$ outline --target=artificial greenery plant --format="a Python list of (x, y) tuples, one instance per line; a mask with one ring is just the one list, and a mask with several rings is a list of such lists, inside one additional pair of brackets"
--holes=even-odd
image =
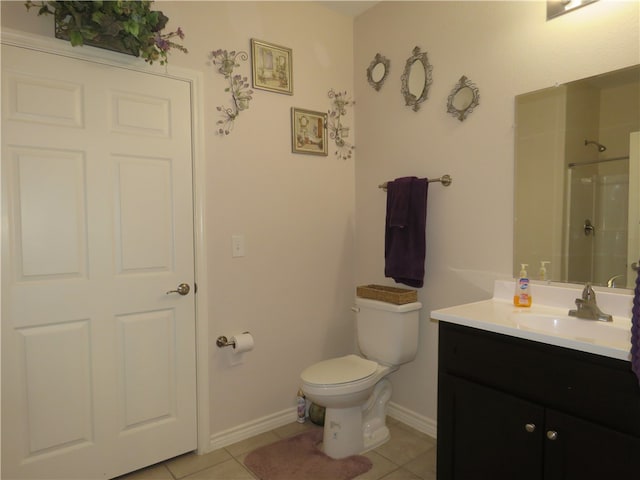
[(24, 2), (27, 10), (37, 6), (39, 15), (54, 14), (56, 26), (56, 37), (68, 39), (74, 47), (86, 44), (123, 52), (142, 57), (147, 62), (151, 64), (156, 61), (163, 65), (168, 61), (167, 56), (172, 47), (187, 54), (187, 49), (171, 40), (176, 37), (185, 38), (180, 27), (175, 32), (162, 33), (169, 19), (160, 11), (150, 10), (151, 0), (131, 1), (28, 1)]

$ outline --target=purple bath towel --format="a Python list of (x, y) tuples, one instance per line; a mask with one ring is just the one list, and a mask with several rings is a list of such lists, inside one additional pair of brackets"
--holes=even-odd
[(640, 383), (640, 271), (639, 269), (636, 283), (632, 311), (631, 343), (631, 357), (632, 369), (638, 378)]
[(423, 287), (424, 279), (426, 244), (426, 204), (428, 185), (428, 180), (414, 177), (403, 177), (387, 183), (387, 206), (385, 228), (385, 276), (393, 278), (396, 282), (419, 288)]

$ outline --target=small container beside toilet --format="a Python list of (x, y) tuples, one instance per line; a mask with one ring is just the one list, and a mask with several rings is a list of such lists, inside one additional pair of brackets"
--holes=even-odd
[(374, 299), (357, 297), (355, 307), (358, 344), (362, 356), (352, 354), (319, 362), (306, 368), (301, 374), (302, 389), (307, 399), (325, 408), (323, 447), (325, 453), (332, 458), (342, 458), (367, 451), (381, 445), (389, 439), (389, 431), (386, 425), (386, 406), (391, 396), (391, 383), (386, 377), (405, 363), (412, 361), (417, 353), (420, 311), (422, 304), (416, 301), (399, 305)]

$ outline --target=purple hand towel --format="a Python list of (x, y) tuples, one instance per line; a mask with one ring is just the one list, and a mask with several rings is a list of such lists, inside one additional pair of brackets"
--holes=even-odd
[(426, 244), (426, 215), (428, 180), (414, 177), (403, 177), (388, 183), (387, 188), (387, 207), (385, 227), (385, 276), (393, 278), (396, 282), (419, 288), (423, 287), (424, 279)]
[(404, 228), (408, 225), (411, 194), (411, 184), (418, 177), (403, 177), (390, 182), (387, 187), (387, 227), (395, 227)]
[(631, 357), (632, 369), (638, 378), (640, 383), (640, 271), (639, 269), (636, 283), (632, 311), (631, 343)]

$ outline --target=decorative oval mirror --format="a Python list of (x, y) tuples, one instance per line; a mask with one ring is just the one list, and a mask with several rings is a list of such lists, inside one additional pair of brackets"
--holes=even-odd
[(370, 85), (377, 91), (379, 91), (387, 77), (389, 72), (390, 62), (387, 58), (377, 53), (373, 61), (372, 61), (367, 69), (367, 78)]
[(401, 91), (404, 97), (406, 106), (411, 106), (414, 111), (418, 111), (420, 104), (427, 99), (429, 88), (432, 82), (432, 71), (433, 67), (429, 64), (426, 52), (420, 52), (420, 48), (416, 46), (413, 50), (413, 55), (407, 59), (404, 71), (401, 77), (402, 86)]
[(448, 98), (447, 111), (461, 121), (464, 121), (468, 114), (472, 112), (475, 107), (479, 105), (479, 90), (467, 77), (463, 75), (451, 92)]

